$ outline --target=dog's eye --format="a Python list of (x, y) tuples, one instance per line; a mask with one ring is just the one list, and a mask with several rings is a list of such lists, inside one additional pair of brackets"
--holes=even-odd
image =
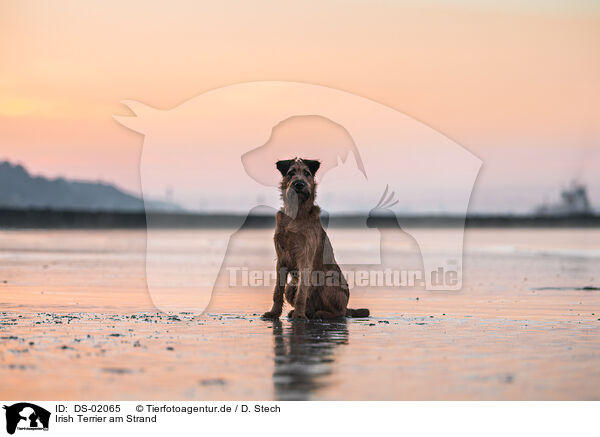
[(310, 177), (311, 175), (309, 171), (305, 170), (304, 169), (304, 174), (306, 177)]
[(294, 176), (295, 174), (295, 170), (290, 170), (287, 174), (287, 176)]

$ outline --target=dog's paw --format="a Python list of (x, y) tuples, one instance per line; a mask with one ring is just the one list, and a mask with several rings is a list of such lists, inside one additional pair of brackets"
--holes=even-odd
[(308, 318), (305, 313), (297, 313), (295, 310), (291, 318), (298, 320), (308, 320)]
[(278, 319), (280, 316), (280, 314), (270, 311), (268, 311), (261, 316), (261, 318), (266, 319)]

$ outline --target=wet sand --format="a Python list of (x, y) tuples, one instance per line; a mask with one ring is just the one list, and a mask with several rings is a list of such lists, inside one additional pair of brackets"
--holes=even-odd
[[(154, 307), (144, 283), (144, 231), (0, 231), (0, 398), (8, 400), (80, 399), (93, 400), (129, 399), (218, 400), (230, 399), (415, 400), (517, 400), (600, 399), (600, 298), (598, 270), (600, 263), (600, 230), (505, 230), (475, 229), (467, 231), (463, 290), (456, 292), (433, 292), (415, 288), (398, 290), (377, 287), (352, 290), (351, 306), (371, 308), (371, 318), (331, 322), (264, 321), (257, 316), (269, 308), (270, 292), (264, 289), (234, 289), (221, 294), (205, 316), (199, 318), (188, 312), (164, 313)], [(241, 255), (258, 258), (265, 269), (272, 261), (269, 230), (248, 231), (248, 240), (259, 246)], [(194, 239), (209, 231), (177, 231), (194, 233)]]

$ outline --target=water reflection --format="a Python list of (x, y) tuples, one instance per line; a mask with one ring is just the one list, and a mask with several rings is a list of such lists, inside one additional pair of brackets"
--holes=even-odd
[(333, 371), (334, 355), (335, 348), (340, 345), (348, 344), (349, 335), (346, 320), (341, 320), (332, 322), (314, 321), (293, 321), (285, 326), (278, 320), (273, 323), (275, 369), (273, 377), (275, 393), (278, 400), (308, 400), (320, 389), (326, 386), (331, 382), (330, 377)]

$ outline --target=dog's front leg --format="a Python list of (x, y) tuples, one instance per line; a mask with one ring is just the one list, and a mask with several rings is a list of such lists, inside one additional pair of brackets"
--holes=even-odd
[(305, 268), (300, 270), (299, 277), (298, 288), (295, 299), (294, 304), (293, 318), (300, 319), (307, 319), (306, 312), (306, 304), (310, 287), (311, 281), (310, 283), (312, 273), (309, 269)]
[(276, 283), (274, 288), (273, 297), (273, 304), (271, 310), (263, 314), (263, 318), (279, 318), (282, 312), (284, 296), (284, 291), (287, 280), (288, 272), (287, 268), (278, 263), (277, 265), (276, 278)]

